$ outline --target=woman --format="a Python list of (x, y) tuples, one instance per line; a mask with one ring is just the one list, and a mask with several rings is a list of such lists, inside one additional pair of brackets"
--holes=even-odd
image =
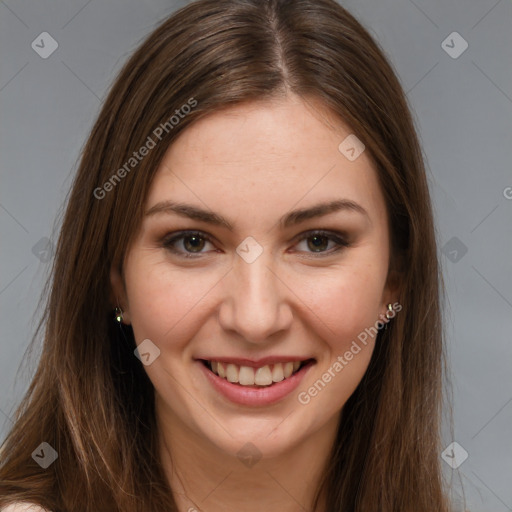
[(2, 450), (0, 507), (16, 502), (36, 503), (51, 511), (221, 511), (230, 510), (431, 512), (450, 510), (441, 479), (439, 432), (443, 356), (439, 276), (432, 213), (421, 153), (404, 94), (381, 50), (354, 18), (332, 0), (200, 0), (178, 11), (150, 35), (121, 71), (94, 126), (73, 185), (59, 239), (45, 321), (45, 339), (40, 364)]

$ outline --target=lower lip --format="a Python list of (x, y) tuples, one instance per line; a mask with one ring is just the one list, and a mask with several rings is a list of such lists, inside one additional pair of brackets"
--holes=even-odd
[(248, 386), (243, 386), (235, 383), (231, 383), (225, 379), (220, 377), (205, 366), (202, 361), (197, 361), (197, 363), (204, 374), (213, 387), (221, 394), (232, 402), (240, 405), (255, 406), (265, 406), (273, 404), (283, 399), (294, 391), (299, 385), (306, 374), (314, 364), (314, 361), (310, 361), (294, 374), (280, 382), (278, 382), (266, 387)]

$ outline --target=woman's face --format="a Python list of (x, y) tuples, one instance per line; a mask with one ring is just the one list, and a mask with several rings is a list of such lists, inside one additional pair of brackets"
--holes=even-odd
[(169, 149), (152, 183), (145, 209), (147, 213), (140, 231), (124, 262), (124, 285), (114, 269), (111, 274), (113, 289), (124, 311), (124, 321), (131, 324), (144, 362), (144, 368), (155, 387), (157, 415), (166, 428), (184, 431), (233, 456), (249, 441), (265, 456), (277, 455), (322, 432), (333, 432), (342, 408), (364, 375), (374, 347), (376, 322), (383, 318), (387, 304), (397, 299), (386, 285), (390, 252), (387, 214), (377, 175), (366, 150), (354, 159), (360, 149), (348, 141), (338, 147), (351, 132), (313, 102), (290, 96), (287, 100), (240, 105), (209, 116), (186, 129)]

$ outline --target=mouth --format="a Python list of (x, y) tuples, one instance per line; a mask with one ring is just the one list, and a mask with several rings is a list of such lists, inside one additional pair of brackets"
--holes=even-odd
[(315, 360), (311, 358), (310, 359), (299, 361), (299, 360), (269, 364), (258, 367), (240, 365), (223, 361), (209, 360), (205, 360), (201, 359), (200, 362), (212, 373), (230, 383), (243, 387), (255, 389), (268, 388), (276, 384), (291, 378), (298, 373), (305, 367), (314, 364)]

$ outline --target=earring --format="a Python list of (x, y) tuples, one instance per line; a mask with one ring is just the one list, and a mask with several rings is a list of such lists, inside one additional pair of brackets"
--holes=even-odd
[[(394, 317), (394, 312), (393, 307), (391, 303), (389, 303), (387, 307), (387, 310), (385, 314), (387, 321), (388, 322), (382, 322), (384, 323), (383, 328), (383, 330), (387, 330), (388, 326), (388, 324), (393, 317)], [(393, 313), (391, 316), (390, 317), (390, 313)]]
[(122, 324), (123, 317), (122, 314), (123, 313), (121, 309), (118, 307), (116, 307), (114, 311), (115, 316), (115, 320), (120, 324)]

